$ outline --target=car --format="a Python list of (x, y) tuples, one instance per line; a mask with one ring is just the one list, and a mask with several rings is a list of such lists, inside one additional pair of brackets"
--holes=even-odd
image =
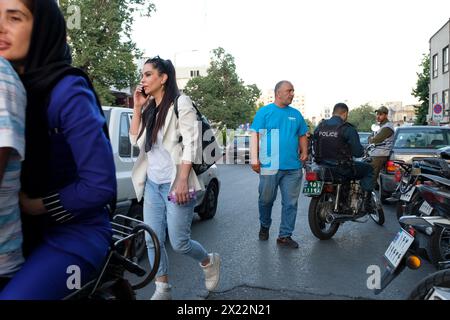
[[(128, 208), (128, 216), (142, 221), (143, 217), (143, 201), (138, 202), (135, 193), (131, 178), (132, 169), (139, 153), (138, 147), (134, 146), (132, 147), (129, 138), (129, 131), (133, 110), (128, 108), (103, 106), (103, 110), (107, 121), (113, 152), (116, 169), (117, 185), (117, 208)], [(217, 173), (217, 166), (213, 165), (206, 171), (198, 176), (199, 180), (204, 184), (205, 190), (201, 192), (197, 193), (195, 211), (202, 220), (213, 218), (216, 213), (220, 186), (220, 182)]]
[(413, 159), (418, 159), (430, 157), (439, 157), (438, 150), (450, 145), (450, 128), (441, 126), (406, 126), (396, 128), (394, 136), (394, 144), (385, 167), (380, 173), (379, 177), (380, 193), (380, 198), (383, 203), (387, 203), (386, 199), (390, 197), (395, 190), (398, 184), (395, 180), (395, 173), (399, 168), (393, 161), (403, 161), (411, 164)]
[(227, 159), (232, 159), (234, 164), (239, 161), (243, 161), (245, 163), (249, 163), (250, 155), (250, 138), (251, 138), (250, 134), (236, 134), (233, 138), (233, 142), (228, 144), (226, 148), (225, 153)]
[(370, 132), (358, 132), (359, 138), (360, 138), (360, 142), (363, 147), (365, 147), (369, 144), (368, 139), (374, 133)]

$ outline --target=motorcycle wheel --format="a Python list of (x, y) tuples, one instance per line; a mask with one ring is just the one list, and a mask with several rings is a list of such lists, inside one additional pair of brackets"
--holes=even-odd
[(437, 267), (439, 266), (439, 262), (442, 261), (450, 260), (450, 230), (439, 226), (435, 226), (434, 231), (430, 239), (430, 248), (431, 262)]
[(407, 299), (410, 300), (428, 300), (430, 296), (433, 292), (435, 288), (450, 288), (450, 269), (445, 269), (447, 270), (442, 270), (434, 273), (424, 279), (414, 288), (410, 294)]
[(379, 225), (383, 225), (385, 221), (384, 211), (382, 205), (379, 200), (375, 192), (372, 192), (372, 204), (375, 209), (375, 213), (369, 214), (373, 221)]
[(330, 193), (323, 193), (318, 197), (312, 197), (309, 207), (308, 217), (310, 228), (312, 232), (318, 239), (323, 240), (328, 240), (332, 238), (337, 231), (339, 227), (340, 223), (327, 223), (326, 218), (327, 212), (331, 211), (334, 205), (335, 201), (335, 195)]

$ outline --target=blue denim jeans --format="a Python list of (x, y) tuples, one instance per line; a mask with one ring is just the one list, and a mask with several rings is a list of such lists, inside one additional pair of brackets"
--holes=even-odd
[[(202, 245), (191, 239), (191, 225), (193, 217), (195, 204), (195, 199), (184, 205), (178, 205), (171, 202), (167, 199), (170, 188), (170, 184), (157, 184), (147, 179), (144, 196), (144, 222), (150, 226), (156, 233), (161, 246), (161, 256), (159, 268), (156, 277), (168, 275), (168, 256), (165, 248), (166, 230), (167, 230), (170, 242), (175, 252), (187, 255), (199, 262), (203, 261), (208, 258), (208, 254)], [(146, 239), (147, 244), (149, 260), (152, 266), (154, 262), (154, 250), (153, 243), (148, 235)]]
[(272, 221), (271, 216), (273, 204), (277, 196), (278, 187), (280, 188), (282, 199), (282, 204), (281, 221), (279, 233), (279, 237), (286, 237), (291, 236), (295, 227), (298, 203), (298, 198), (300, 193), (302, 174), (301, 168), (298, 170), (279, 170), (273, 174), (267, 174), (263, 169), (260, 175), (259, 192), (259, 209), (260, 223), (262, 227), (270, 228)]

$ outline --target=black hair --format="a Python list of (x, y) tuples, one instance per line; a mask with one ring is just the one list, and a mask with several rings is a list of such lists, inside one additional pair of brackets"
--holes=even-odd
[(34, 13), (34, 0), (20, 0), (28, 9), (33, 15)]
[[(166, 74), (168, 78), (164, 86), (164, 92), (162, 100), (158, 107), (158, 111), (159, 116), (157, 117), (155, 125), (153, 127), (151, 138), (152, 143), (156, 142), (158, 133), (160, 129), (164, 126), (165, 120), (169, 109), (171, 105), (180, 94), (176, 80), (176, 74), (174, 66), (170, 60), (165, 60), (157, 56), (149, 59), (144, 64), (150, 64), (157, 70), (159, 74)], [(144, 111), (142, 117), (143, 125), (140, 132), (138, 136), (139, 138), (141, 136), (146, 126), (148, 118), (148, 111), (152, 108), (157, 108), (155, 99), (151, 99), (148, 106)]]
[(344, 103), (338, 103), (334, 106), (333, 111), (333, 115), (340, 115), (344, 113), (349, 111), (348, 106)]

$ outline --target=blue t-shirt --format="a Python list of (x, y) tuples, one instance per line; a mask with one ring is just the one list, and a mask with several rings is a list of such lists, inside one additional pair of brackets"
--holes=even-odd
[(299, 157), (299, 137), (305, 135), (308, 129), (305, 120), (299, 111), (289, 106), (282, 108), (272, 103), (258, 110), (251, 126), (251, 130), (260, 134), (260, 147), (259, 158), (261, 163), (261, 167), (270, 170), (293, 170), (300, 169), (301, 165)]

